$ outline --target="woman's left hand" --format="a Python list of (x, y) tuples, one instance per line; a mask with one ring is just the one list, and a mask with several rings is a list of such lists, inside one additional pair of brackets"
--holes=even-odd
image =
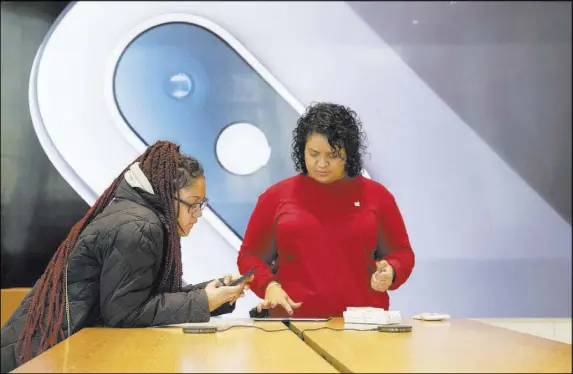
[(377, 270), (371, 277), (371, 286), (375, 291), (382, 292), (386, 292), (391, 285), (393, 280), (394, 275), (394, 271), (392, 267), (386, 261), (382, 260), (376, 264)]

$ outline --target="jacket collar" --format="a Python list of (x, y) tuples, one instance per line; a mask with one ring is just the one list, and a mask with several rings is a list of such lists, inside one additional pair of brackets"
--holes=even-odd
[(120, 183), (116, 191), (114, 199), (121, 200), (128, 200), (133, 202), (137, 204), (151, 209), (161, 216), (163, 216), (164, 209), (162, 201), (158, 195), (151, 194), (145, 191), (138, 187), (131, 187), (127, 181), (123, 179)]

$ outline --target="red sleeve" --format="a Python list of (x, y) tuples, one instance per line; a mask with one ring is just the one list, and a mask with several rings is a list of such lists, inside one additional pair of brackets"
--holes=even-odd
[[(415, 265), (415, 256), (410, 244), (406, 228), (401, 214), (393, 196), (387, 191), (383, 191), (385, 192), (381, 199), (379, 210), (379, 222), (381, 233), (379, 237), (381, 242), (376, 253), (376, 261), (383, 260), (387, 261), (394, 269), (395, 275), (395, 280), (389, 288), (390, 290), (394, 290), (400, 287), (409, 277)], [(376, 268), (374, 262), (374, 269)]]
[(276, 204), (267, 191), (260, 196), (251, 216), (247, 226), (245, 236), (238, 254), (237, 264), (240, 273), (244, 274), (254, 269), (255, 271), (254, 278), (250, 285), (252, 291), (259, 297), (264, 299), (266, 286), (273, 280), (277, 280), (272, 272), (270, 264), (276, 257), (276, 251), (274, 247), (274, 231)]

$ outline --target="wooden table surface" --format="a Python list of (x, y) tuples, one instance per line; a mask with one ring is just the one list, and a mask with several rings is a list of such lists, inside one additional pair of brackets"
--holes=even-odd
[(280, 322), (266, 322), (261, 326), (268, 330), (286, 329), (286, 331), (267, 332), (247, 327), (239, 327), (213, 334), (184, 334), (180, 328), (115, 329), (107, 328), (86, 328), (15, 370), (15, 373), (33, 372), (37, 373), (122, 372), (180, 372), (184, 373), (201, 372), (307, 372), (336, 373), (335, 369)]
[[(505, 329), (470, 320), (456, 319), (439, 322), (426, 322), (409, 319), (403, 322), (412, 325), (412, 333), (390, 333), (355, 331), (333, 331), (329, 330), (309, 331), (304, 332), (305, 342), (342, 372), (412, 373), (417, 372), (498, 372), (528, 373), (533, 372), (572, 373), (572, 349), (571, 345)], [(293, 322), (290, 327), (299, 335), (302, 330), (326, 326), (339, 329), (344, 327), (343, 319), (334, 319), (326, 323), (312, 322)]]

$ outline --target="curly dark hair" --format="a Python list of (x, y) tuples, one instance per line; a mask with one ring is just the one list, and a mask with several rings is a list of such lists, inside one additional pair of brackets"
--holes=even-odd
[(322, 134), (327, 138), (331, 147), (336, 148), (344, 148), (346, 153), (346, 160), (345, 168), (346, 174), (350, 177), (354, 177), (360, 175), (363, 169), (363, 157), (366, 152), (366, 135), (363, 130), (361, 122), (357, 115), (352, 109), (338, 104), (337, 103), (313, 103), (307, 108), (305, 113), (297, 120), (297, 125), (293, 132), (293, 139), (291, 149), (291, 156), (294, 163), (295, 170), (305, 175), (308, 173), (305, 163), (304, 155), (305, 153), (305, 146), (308, 136), (314, 133)]

